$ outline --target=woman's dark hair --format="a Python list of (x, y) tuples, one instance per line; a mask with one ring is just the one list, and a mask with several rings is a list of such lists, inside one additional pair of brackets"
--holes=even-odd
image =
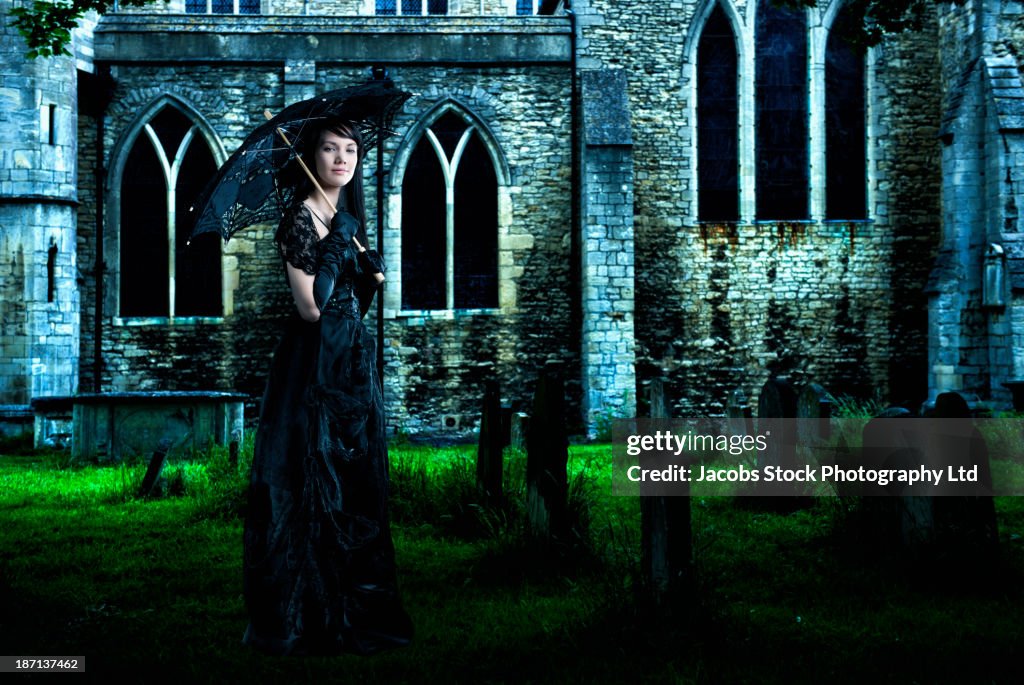
[[(369, 247), (367, 239), (362, 165), (365, 154), (362, 137), (357, 126), (348, 121), (335, 119), (324, 121), (303, 134), (303, 144), (300, 154), (311, 172), (316, 176), (316, 151), (323, 133), (330, 132), (342, 137), (354, 140), (357, 146), (358, 162), (350, 182), (343, 186), (339, 204), (358, 220), (360, 227), (356, 237), (364, 247)], [(295, 198), (295, 203), (300, 203), (307, 197), (317, 191), (307, 177), (300, 170), (301, 176)]]

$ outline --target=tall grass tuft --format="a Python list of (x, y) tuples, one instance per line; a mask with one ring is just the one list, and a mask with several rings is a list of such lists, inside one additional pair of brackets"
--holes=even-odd
[(504, 454), (503, 492), (488, 503), (476, 486), (475, 447), (449, 448), (400, 447), (392, 450), (390, 512), (397, 523), (433, 529), (441, 536), (479, 542), (485, 546), (479, 569), (484, 574), (498, 570), (507, 575), (527, 577), (534, 573), (547, 573), (600, 565), (605, 543), (592, 527), (596, 504), (599, 499), (597, 479), (586, 465), (572, 462), (578, 470), (569, 476), (566, 509), (565, 533), (559, 538), (542, 544), (531, 538), (526, 513), (526, 452), (508, 447)]
[(838, 396), (829, 395), (833, 408), (833, 415), (837, 418), (862, 418), (869, 419), (875, 417), (889, 406), (880, 393), (876, 393), (872, 398), (863, 398), (845, 394)]

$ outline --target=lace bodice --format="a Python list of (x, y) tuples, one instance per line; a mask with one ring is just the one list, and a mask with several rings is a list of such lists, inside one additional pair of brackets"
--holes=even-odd
[(319, 236), (313, 223), (312, 214), (304, 204), (300, 203), (284, 214), (274, 237), (283, 259), (294, 267), (309, 275), (314, 275), (317, 269)]
[[(361, 318), (367, 311), (378, 286), (372, 275), (373, 271), (385, 271), (382, 261), (376, 251), (368, 250), (358, 258), (354, 246), (349, 251), (350, 257), (336, 282), (334, 292), (324, 308), (324, 312), (336, 312), (347, 318)], [(311, 212), (304, 204), (300, 203), (285, 213), (274, 237), (283, 260), (297, 269), (309, 275), (316, 275), (322, 250), (322, 244)]]

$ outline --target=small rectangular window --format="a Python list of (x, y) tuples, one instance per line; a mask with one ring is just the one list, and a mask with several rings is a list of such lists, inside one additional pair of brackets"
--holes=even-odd
[(41, 107), (40, 112), (40, 139), (50, 145), (56, 145), (56, 105), (52, 104), (46, 104)]

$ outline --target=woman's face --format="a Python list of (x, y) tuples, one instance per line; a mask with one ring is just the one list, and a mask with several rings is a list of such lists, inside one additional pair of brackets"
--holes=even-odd
[(325, 131), (321, 135), (319, 144), (316, 151), (316, 173), (320, 180), (327, 186), (336, 187), (344, 186), (352, 180), (358, 163), (358, 151), (356, 142), (350, 138), (343, 137), (331, 131)]

